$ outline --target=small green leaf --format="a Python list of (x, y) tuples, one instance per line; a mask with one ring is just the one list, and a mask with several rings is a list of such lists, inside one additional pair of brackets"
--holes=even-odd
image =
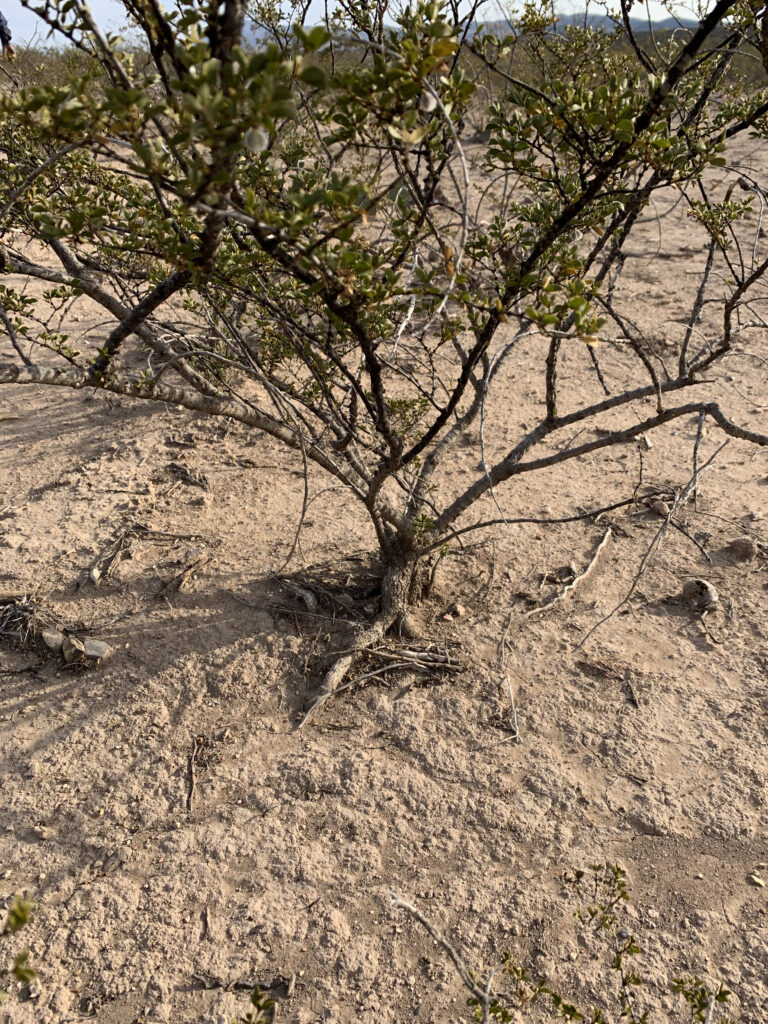
[(327, 79), (323, 70), (315, 65), (310, 65), (303, 68), (299, 74), (299, 79), (304, 83), (314, 88), (321, 89), (325, 87)]

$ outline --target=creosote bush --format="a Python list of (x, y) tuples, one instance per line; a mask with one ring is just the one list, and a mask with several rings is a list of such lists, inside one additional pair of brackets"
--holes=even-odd
[[(375, 535), (383, 583), (378, 615), (349, 646), (362, 649), (393, 627), (405, 628), (429, 563), (466, 531), (514, 519), (515, 484), (524, 475), (573, 462), (692, 415), (732, 436), (766, 446), (768, 436), (734, 422), (707, 381), (718, 363), (749, 352), (762, 333), (768, 252), (748, 217), (765, 194), (761, 180), (727, 167), (727, 144), (768, 131), (768, 91), (739, 75), (735, 62), (768, 54), (766, 13), (748, 0), (718, 0), (696, 26), (643, 45), (633, 34), (626, 0), (613, 30), (558, 29), (549, 3), (532, 1), (504, 27), (483, 29), (484, 5), (418, 0), (410, 4), (330, 5), (325, 24), (308, 25), (304, 8), (229, 0), (220, 5), (184, 0), (168, 11), (150, 0), (124, 0), (132, 31), (130, 46), (100, 28), (83, 0), (22, 1), (82, 60), (51, 82), (22, 74), (0, 97), (1, 184), (0, 383), (99, 389), (235, 420), (274, 438), (333, 477), (365, 511)], [(672, 190), (705, 239), (674, 350), (659, 350), (616, 287), (644, 212), (660, 190)], [(543, 399), (535, 422), (517, 427), (515, 385), (506, 372), (519, 359), (529, 360)], [(96, 348), (75, 338), (76, 313), (85, 299), (100, 306), (110, 325)], [(457, 480), (450, 474), (456, 451), (479, 426), (481, 464)], [(560, 381), (566, 353), (593, 373), (591, 390), (582, 399)], [(492, 409), (515, 433), (506, 447), (485, 428)], [(325, 688), (336, 687), (353, 662), (349, 653), (330, 671)], [(478, 102), (488, 108), (481, 142), (476, 142)], [(599, 434), (562, 442), (589, 425), (601, 425)], [(46, 285), (41, 299), (24, 286), (31, 280)]]

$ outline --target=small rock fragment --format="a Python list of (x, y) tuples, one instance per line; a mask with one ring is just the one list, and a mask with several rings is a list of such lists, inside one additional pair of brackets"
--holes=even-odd
[(706, 580), (693, 578), (687, 581), (683, 588), (682, 595), (684, 601), (689, 604), (695, 609), (700, 611), (711, 609), (717, 605), (719, 598), (718, 592), (714, 586)]
[(660, 516), (666, 518), (670, 511), (670, 506), (665, 500), (657, 499), (651, 503), (650, 508)]
[(758, 548), (756, 543), (753, 538), (745, 535), (737, 538), (729, 543), (726, 550), (737, 559), (745, 562), (754, 560), (758, 552)]
[(759, 887), (764, 888), (766, 883), (761, 876), (756, 873), (752, 873), (747, 876), (749, 882), (753, 885)]
[(89, 638), (83, 639), (68, 635), (64, 637), (60, 634), (53, 633), (51, 634), (43, 634), (44, 641), (51, 650), (62, 653), (65, 663), (71, 665), (81, 662), (98, 662), (112, 653), (112, 649), (107, 643)]
[(111, 653), (112, 649), (106, 642), (90, 639), (84, 640), (84, 654), (87, 659), (95, 661), (100, 661)]
[(33, 832), (36, 838), (40, 839), (42, 841), (47, 841), (56, 837), (58, 833), (58, 829), (54, 826), (43, 825), (33, 828)]
[(64, 638), (62, 634), (56, 631), (42, 631), (41, 638), (46, 647), (50, 650), (55, 653), (61, 652), (64, 640)]

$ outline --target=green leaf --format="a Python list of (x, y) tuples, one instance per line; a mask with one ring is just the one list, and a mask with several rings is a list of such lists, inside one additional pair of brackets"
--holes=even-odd
[(26, 966), (29, 956), (29, 951), (24, 951), (17, 956), (14, 961), (12, 972), (17, 981), (23, 984), (29, 983), (37, 976), (37, 972), (33, 969)]
[(19, 896), (15, 894), (13, 902), (9, 911), (5, 928), (5, 932), (13, 934), (17, 932), (29, 922), (31, 913), (34, 908), (34, 904), (24, 900)]
[(325, 87), (327, 79), (323, 70), (315, 65), (310, 65), (303, 68), (299, 74), (299, 79), (304, 83), (314, 88), (321, 89)]

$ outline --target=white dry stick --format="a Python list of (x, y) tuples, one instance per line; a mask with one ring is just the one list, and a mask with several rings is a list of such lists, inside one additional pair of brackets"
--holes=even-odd
[(491, 997), (490, 985), (493, 975), (489, 979), (485, 989), (480, 988), (473, 978), (466, 964), (449, 941), (418, 908), (408, 903), (393, 893), (391, 897), (392, 904), (395, 908), (404, 910), (421, 924), (436, 943), (441, 946), (451, 959), (459, 974), (464, 985), (478, 1001), (482, 1009), (482, 1024), (489, 1024), (489, 1008)]
[(709, 1000), (705, 1018), (704, 1024), (711, 1024), (712, 1017), (715, 1004), (715, 996), (711, 995)]
[(549, 609), (565, 600), (571, 594), (575, 588), (587, 578), (593, 570), (604, 547), (612, 534), (612, 528), (608, 527), (603, 537), (597, 546), (589, 563), (582, 573), (577, 575), (563, 590), (550, 601), (545, 604), (530, 610), (522, 618), (526, 620)]
[(515, 743), (520, 743), (520, 738), (517, 711), (509, 674), (506, 674), (505, 679), (507, 686), (513, 717), (513, 723), (514, 731), (512, 735), (512, 738)]

